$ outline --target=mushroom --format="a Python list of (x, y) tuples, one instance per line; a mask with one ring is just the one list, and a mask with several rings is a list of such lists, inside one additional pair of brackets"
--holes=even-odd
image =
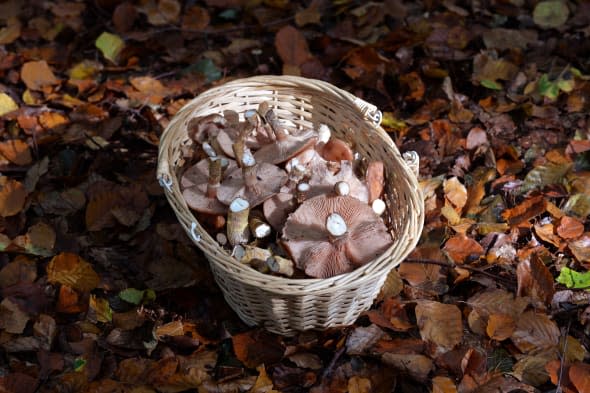
[(379, 198), (383, 190), (384, 186), (384, 165), (382, 161), (371, 161), (368, 165), (366, 170), (365, 177), (365, 181), (367, 185), (368, 189), (368, 202), (371, 203), (375, 200)]
[(244, 244), (248, 242), (250, 233), (249, 231), (248, 218), (250, 206), (247, 200), (238, 197), (233, 200), (229, 206), (227, 222), (227, 238), (229, 243), (233, 246), (240, 244)]
[(286, 193), (280, 192), (267, 199), (263, 204), (263, 213), (268, 223), (278, 232), (281, 230), (289, 214), (295, 210), (297, 206), (297, 202), (292, 193)]
[(247, 200), (252, 208), (262, 203), (273, 195), (279, 192), (280, 188), (287, 180), (286, 172), (274, 165), (264, 162), (258, 163), (247, 149), (242, 159), (242, 168), (237, 168), (226, 174), (224, 181), (220, 185), (217, 195), (218, 200), (225, 204), (229, 204), (234, 199), (239, 196)]
[(204, 116), (197, 117), (190, 120), (187, 126), (187, 132), (189, 137), (196, 142), (201, 143), (213, 137), (216, 137), (220, 130), (225, 129), (228, 125), (228, 123), (222, 115), (214, 113)]
[[(210, 158), (202, 161), (207, 161), (209, 169), (206, 183), (202, 182), (203, 178), (199, 178), (199, 183), (195, 183), (183, 189), (182, 194), (188, 206), (195, 211), (202, 213), (218, 215), (226, 213), (227, 207), (217, 200), (217, 191), (219, 187), (222, 174), (222, 159), (218, 158)], [(190, 180), (186, 179), (185, 184)], [(202, 175), (197, 172), (197, 175)]]
[[(216, 157), (212, 157), (208, 158), (205, 158), (189, 168), (184, 172), (181, 178), (181, 188), (183, 189), (197, 185), (202, 192), (206, 191), (208, 180), (209, 182), (209, 163), (210, 159), (214, 159)], [(236, 163), (232, 159), (220, 158), (222, 173), (230, 172), (236, 167)]]
[(308, 198), (322, 194), (330, 194), (333, 190), (335, 185), (339, 182), (346, 182), (349, 187), (349, 195), (358, 199), (363, 202), (368, 203), (368, 190), (365, 184), (354, 175), (351, 161), (340, 161), (340, 170), (334, 175), (328, 166), (318, 161), (311, 169), (311, 175), (309, 182), (311, 189), (307, 195)]
[[(275, 143), (270, 143), (263, 146), (253, 155), (259, 161), (275, 164), (280, 164), (292, 158), (301, 152), (314, 145), (317, 139), (314, 131), (308, 131), (296, 136), (290, 135), (280, 123), (277, 118), (271, 117), (269, 122), (275, 135), (276, 139)], [(267, 118), (271, 112), (270, 110), (267, 114)]]
[(370, 206), (351, 196), (331, 196), (321, 195), (307, 200), (293, 213), (289, 217), (283, 229), (281, 243), (297, 267), (304, 270), (307, 275), (317, 278), (326, 278), (351, 271), (355, 268), (371, 261), (383, 253), (393, 244), (393, 240), (384, 223), (373, 211)]

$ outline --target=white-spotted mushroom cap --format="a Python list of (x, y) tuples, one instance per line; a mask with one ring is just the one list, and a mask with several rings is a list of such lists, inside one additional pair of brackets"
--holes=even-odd
[(293, 260), (298, 268), (303, 269), (308, 276), (319, 278), (326, 278), (349, 272), (356, 268), (373, 260), (382, 254), (393, 244), (393, 240), (381, 218), (374, 213), (371, 207), (355, 198), (348, 196), (332, 196), (320, 195), (305, 201), (288, 218), (283, 229), (281, 243)]
[[(182, 175), (181, 180), (181, 190), (189, 187), (196, 186), (203, 192), (206, 191), (209, 175), (209, 159), (205, 158), (187, 169)], [(235, 161), (230, 159), (222, 158), (227, 165), (223, 166), (225, 172), (230, 172), (237, 167)]]
[(220, 130), (225, 129), (228, 125), (227, 120), (221, 114), (212, 114), (204, 116), (197, 117), (190, 120), (187, 126), (188, 137), (197, 142), (202, 143), (212, 137), (216, 137)]
[(264, 162), (257, 163), (253, 160), (241, 168), (237, 168), (226, 173), (225, 177), (218, 190), (217, 197), (221, 203), (229, 204), (237, 197), (241, 197), (247, 200), (252, 208), (262, 203), (267, 199), (279, 192), (280, 188), (284, 185), (287, 180), (287, 175), (285, 171), (274, 165)]
[(363, 202), (368, 203), (368, 189), (364, 182), (357, 178), (354, 173), (351, 161), (340, 161), (340, 169), (337, 173), (333, 174), (330, 168), (324, 162), (318, 161), (311, 168), (311, 176), (308, 182), (311, 188), (307, 196), (312, 197), (323, 194), (329, 194), (333, 193), (334, 187), (338, 182), (346, 182), (349, 187), (349, 195)]
[(280, 192), (280, 193), (274, 195), (268, 199), (263, 203), (263, 212), (267, 221), (277, 232), (281, 231), (289, 214), (295, 210), (297, 206), (297, 202), (293, 194)]

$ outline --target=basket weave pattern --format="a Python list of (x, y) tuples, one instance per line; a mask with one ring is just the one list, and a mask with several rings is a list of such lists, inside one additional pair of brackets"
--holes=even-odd
[[(286, 335), (305, 330), (352, 324), (362, 312), (368, 309), (378, 294), (392, 268), (398, 265), (415, 246), (422, 230), (424, 215), (423, 201), (416, 177), (384, 130), (378, 126), (380, 112), (374, 107), (351, 94), (325, 82), (290, 76), (260, 76), (232, 81), (206, 91), (185, 105), (174, 117), (161, 137), (158, 162), (158, 178), (166, 190), (166, 196), (182, 226), (208, 259), (214, 276), (228, 303), (245, 323), (252, 325), (258, 324), (273, 332)], [(264, 274), (233, 259), (198, 222), (183, 199), (179, 183), (183, 165), (182, 148), (193, 143), (187, 136), (187, 123), (194, 117), (231, 110), (242, 114), (249, 109), (256, 109), (263, 100), (268, 102), (287, 129), (294, 131), (313, 128), (323, 124), (330, 126), (334, 136), (349, 142), (355, 151), (369, 159), (383, 161), (386, 175), (385, 198), (387, 206), (386, 223), (392, 231), (394, 243), (383, 255), (351, 272), (326, 279), (292, 279)]]

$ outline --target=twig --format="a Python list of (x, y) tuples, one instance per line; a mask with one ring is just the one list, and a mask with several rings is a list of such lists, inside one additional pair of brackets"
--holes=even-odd
[(459, 265), (452, 263), (430, 259), (411, 258), (407, 258), (402, 262), (412, 263), (416, 263), (429, 264), (436, 265), (449, 268), (451, 269), (456, 267), (465, 269), (470, 271), (479, 273), (499, 281), (501, 281), (507, 286), (513, 288), (514, 284), (509, 280), (494, 274), (488, 272), (483, 269), (467, 265)]
[(567, 348), (567, 339), (571, 325), (572, 318), (569, 318), (567, 327), (565, 333), (564, 338), (564, 342), (562, 354), (560, 361), (560, 367), (558, 380), (557, 382), (556, 393), (561, 393), (563, 390), (561, 386), (564, 368), (565, 359)]

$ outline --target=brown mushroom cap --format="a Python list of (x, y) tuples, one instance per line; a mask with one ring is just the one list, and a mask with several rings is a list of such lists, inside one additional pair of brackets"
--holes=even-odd
[(296, 200), (293, 194), (280, 192), (280, 193), (274, 195), (268, 199), (263, 203), (263, 212), (267, 221), (277, 232), (281, 230), (289, 214), (293, 212), (297, 206)]
[(255, 169), (256, 183), (252, 186), (247, 186), (245, 181), (243, 172), (241, 168), (235, 168), (234, 170), (227, 172), (225, 177), (218, 190), (217, 195), (218, 200), (223, 203), (229, 205), (235, 198), (239, 196), (247, 200), (252, 208), (262, 203), (267, 199), (279, 192), (280, 188), (287, 180), (287, 175), (285, 171), (274, 165), (263, 162), (255, 164)]
[(359, 179), (355, 175), (350, 161), (340, 161), (340, 170), (334, 175), (327, 164), (318, 160), (311, 168), (311, 175), (309, 182), (311, 189), (308, 195), (311, 197), (323, 194), (332, 194), (335, 184), (342, 181), (348, 183), (350, 190), (349, 195), (363, 202), (367, 203), (369, 198), (367, 186)]
[(340, 161), (345, 160), (352, 161), (354, 157), (353, 151), (347, 143), (337, 138), (331, 137), (327, 143), (320, 147), (320, 153), (322, 157), (326, 160), (331, 161)]
[(194, 210), (201, 213), (220, 215), (227, 213), (227, 206), (221, 203), (215, 198), (210, 198), (203, 192), (199, 186), (192, 186), (184, 189), (182, 192), (183, 197), (189, 207)]
[(190, 120), (187, 126), (188, 136), (195, 141), (201, 143), (211, 137), (215, 137), (220, 130), (227, 127), (228, 123), (222, 115), (214, 113), (204, 116), (194, 118)]
[[(194, 165), (188, 168), (183, 174), (181, 178), (181, 189), (185, 189), (194, 186), (198, 186), (199, 190), (205, 193), (207, 185), (209, 176), (209, 159), (205, 158)], [(227, 159), (229, 165), (225, 169), (226, 173), (232, 171), (236, 166), (236, 162), (230, 159)]]
[[(297, 266), (302, 269), (310, 276), (320, 278), (325, 278), (351, 271), (355, 268), (371, 261), (380, 255), (392, 245), (393, 240), (381, 218), (372, 211), (371, 207), (355, 198), (348, 196), (329, 196), (321, 195), (307, 200), (293, 213), (288, 218), (283, 229), (282, 243)], [(331, 234), (326, 227), (326, 221), (331, 214), (338, 214), (344, 221), (347, 228), (345, 234), (336, 237)]]
[(314, 131), (309, 131), (296, 136), (286, 134), (282, 140), (278, 138), (275, 142), (264, 145), (254, 154), (255, 159), (260, 162), (268, 162), (276, 165), (287, 161), (306, 149), (314, 145), (317, 140), (317, 138)]

